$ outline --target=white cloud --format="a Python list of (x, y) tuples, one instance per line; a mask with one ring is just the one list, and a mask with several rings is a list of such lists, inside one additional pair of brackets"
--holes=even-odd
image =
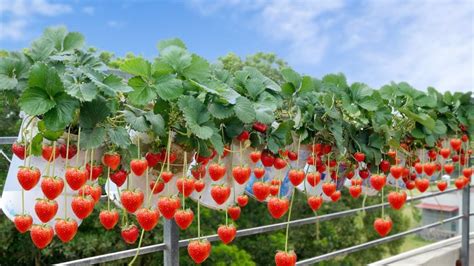
[(28, 28), (36, 16), (50, 16), (48, 17), (56, 16), (71, 12), (72, 10), (71, 6), (65, 4), (51, 3), (47, 0), (34, 0), (30, 1), (24, 0), (0, 0), (0, 40), (5, 39), (19, 40), (23, 39)]
[(95, 12), (95, 8), (91, 6), (86, 6), (82, 8), (83, 13), (90, 15), (93, 15)]

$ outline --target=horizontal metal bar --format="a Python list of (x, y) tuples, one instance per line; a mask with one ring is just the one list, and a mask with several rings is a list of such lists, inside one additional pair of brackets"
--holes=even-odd
[(430, 224), (416, 228), (396, 234), (358, 245), (339, 250), (315, 257), (299, 261), (295, 264), (300, 265), (308, 265), (323, 261), (339, 256), (348, 254), (362, 250), (381, 244), (395, 240), (399, 239), (408, 235), (415, 233), (450, 222), (452, 222), (460, 219), (463, 217), (460, 215), (454, 217), (446, 219), (445, 220)]
[(13, 144), (17, 139), (17, 137), (0, 137), (0, 145)]

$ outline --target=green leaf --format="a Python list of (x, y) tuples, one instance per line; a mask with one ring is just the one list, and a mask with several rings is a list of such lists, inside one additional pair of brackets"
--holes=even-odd
[(105, 100), (99, 98), (94, 100), (90, 102), (83, 103), (80, 110), (80, 118), (79, 123), (82, 128), (94, 128), (99, 123), (105, 120), (105, 118), (109, 115), (111, 111), (108, 107)]
[(294, 86), (291, 83), (287, 82), (285, 83), (281, 86), (281, 90), (282, 94), (288, 97), (291, 97), (295, 91), (295, 90)]
[(42, 89), (51, 97), (53, 97), (60, 92), (64, 91), (63, 85), (57, 72), (54, 68), (45, 64), (41, 63), (33, 66), (31, 70), (28, 83), (29, 87), (37, 87)]
[(120, 69), (125, 72), (129, 73), (133, 75), (140, 76), (147, 79), (147, 78), (151, 77), (151, 64), (147, 61), (144, 59), (140, 57), (135, 57), (137, 58), (133, 58), (126, 60), (121, 66), (120, 64)]
[(145, 117), (142, 115), (136, 115), (134, 112), (127, 110), (124, 111), (124, 116), (125, 120), (130, 126), (133, 129), (140, 132), (146, 132), (148, 129), (147, 123)]
[(31, 48), (30, 54), (31, 58), (35, 61), (42, 61), (46, 59), (54, 50), (54, 43), (52, 40), (45, 38), (40, 38), (32, 43)]
[(31, 142), (31, 150), (32, 154), (36, 156), (40, 156), (42, 153), (42, 147), (43, 137), (41, 133), (37, 133), (33, 138)]
[(106, 77), (102, 82), (103, 86), (99, 85), (103, 90), (106, 95), (113, 97), (119, 92), (123, 93), (127, 93), (133, 91), (133, 89), (125, 84), (121, 78), (115, 75), (111, 74)]
[(210, 116), (204, 105), (197, 99), (191, 96), (181, 96), (178, 101), (178, 105), (183, 113), (184, 118), (186, 122), (186, 126), (191, 130), (191, 132), (201, 139), (209, 139), (213, 135), (214, 131), (214, 127), (209, 120)]
[(378, 108), (379, 102), (375, 99), (372, 97), (365, 97), (367, 98), (363, 98), (359, 103), (359, 107), (360, 106), (368, 111), (376, 111)]
[(210, 139), (210, 141), (213, 147), (217, 152), (220, 155), (222, 155), (224, 151), (224, 145), (221, 137), (220, 134), (216, 133), (214, 133)]
[(256, 117), (256, 113), (253, 106), (252, 102), (246, 98), (242, 96), (238, 98), (237, 97), (236, 103), (234, 107), (234, 111), (236, 115), (242, 122), (246, 123), (250, 123), (254, 121)]
[(418, 139), (422, 139), (426, 136), (425, 135), (421, 129), (417, 127), (415, 128), (411, 131), (411, 135), (415, 138)]
[(79, 102), (75, 99), (68, 95), (64, 93), (55, 98), (56, 103), (55, 107), (48, 111), (44, 116), (44, 120), (46, 127), (50, 130), (61, 130), (65, 128), (73, 119), (75, 114), (76, 109), (79, 107)]
[(168, 64), (177, 72), (182, 73), (184, 69), (191, 65), (192, 59), (191, 54), (184, 49), (180, 47), (176, 46), (169, 46), (167, 47), (161, 51), (161, 57), (163, 61), (164, 62)]
[(274, 113), (271, 107), (267, 106), (266, 104), (257, 102), (258, 103), (254, 103), (254, 106), (256, 114), (256, 120), (265, 124), (270, 124), (275, 120)]
[(447, 132), (447, 128), (445, 124), (440, 120), (436, 120), (435, 127), (433, 128), (433, 132), (436, 134), (441, 135), (445, 134)]
[(141, 77), (133, 77), (135, 78), (131, 78), (128, 82), (128, 85), (134, 89), (134, 91), (128, 94), (128, 98), (132, 104), (142, 106), (149, 103), (150, 102), (154, 99), (156, 98), (156, 93), (153, 87), (149, 86)]
[(282, 70), (281, 68), (281, 73), (286, 82), (290, 82), (294, 87), (295, 88), (300, 88), (300, 85), (302, 80), (300, 75), (292, 69), (290, 68), (283, 68)]
[(208, 108), (208, 110), (212, 116), (218, 119), (225, 119), (231, 117), (234, 113), (234, 112), (231, 106), (227, 106), (217, 103), (211, 103)]
[(99, 92), (97, 87), (94, 83), (90, 82), (84, 83), (86, 82), (77, 82), (71, 77), (65, 77), (64, 80), (64, 85), (66, 89), (66, 93), (80, 100), (81, 101), (87, 102), (91, 101), (97, 96), (98, 92)]
[(173, 39), (168, 39), (158, 42), (157, 47), (160, 53), (166, 48), (170, 46), (177, 46), (183, 49), (186, 49), (186, 47), (183, 41), (177, 38), (171, 38)]
[(400, 108), (399, 111), (406, 115), (408, 118), (412, 119), (417, 122), (421, 124), (430, 130), (433, 130), (435, 126), (435, 122), (429, 115), (422, 113), (416, 114), (410, 111), (406, 108)]
[(84, 44), (84, 37), (81, 33), (75, 32), (72, 32), (68, 33), (64, 40), (63, 47), (63, 51), (68, 51), (76, 49), (80, 49)]
[(322, 80), (325, 83), (331, 84), (337, 87), (342, 88), (348, 87), (346, 77), (341, 73), (337, 74), (329, 74), (323, 77)]
[(155, 59), (154, 64), (153, 62), (152, 69), (153, 75), (154, 77), (158, 77), (164, 75), (172, 74), (174, 71), (174, 69), (168, 64), (162, 60), (158, 58), (159, 59)]
[(43, 121), (39, 121), (37, 126), (39, 131), (43, 137), (51, 141), (55, 141), (59, 139), (64, 133), (64, 131), (63, 129), (55, 131), (51, 130), (50, 131), (48, 127), (47, 129), (46, 123)]
[(156, 84), (154, 86), (159, 97), (165, 100), (169, 101), (174, 100), (181, 96), (183, 94), (184, 90), (183, 86), (182, 81), (177, 79), (174, 76), (170, 75), (166, 75), (168, 76), (163, 76), (158, 79)]
[(106, 129), (103, 127), (95, 127), (97, 128), (90, 129), (86, 129), (82, 131), (81, 132), (81, 146), (85, 149), (94, 149), (100, 147), (103, 143), (105, 139), (106, 135)]
[(374, 91), (364, 83), (354, 83), (351, 85), (351, 89), (354, 100), (359, 100), (372, 96), (372, 95)]
[(145, 115), (145, 119), (149, 122), (153, 131), (159, 136), (164, 136), (166, 135), (165, 126), (165, 122), (162, 116), (158, 114), (154, 114), (153, 112), (147, 112)]
[(63, 43), (65, 38), (67, 34), (67, 30), (65, 26), (60, 26), (58, 27), (50, 27), (45, 29), (43, 34), (43, 38), (45, 38), (51, 40), (54, 44), (55, 49), (58, 51), (62, 51), (63, 49)]
[(209, 63), (203, 58), (193, 54), (192, 56), (191, 65), (190, 65), (183, 70), (183, 74), (187, 79), (191, 79), (199, 81), (208, 79), (210, 75)]
[(299, 93), (303, 93), (310, 92), (312, 91), (314, 87), (313, 80), (310, 76), (303, 76), (300, 89), (299, 88)]
[(129, 134), (125, 128), (121, 127), (111, 128), (111, 127), (107, 129), (107, 134), (110, 139), (111, 142), (117, 146), (121, 148), (126, 149), (130, 146), (131, 143)]
[(19, 105), (24, 112), (30, 115), (37, 115), (44, 114), (55, 106), (56, 102), (47, 94), (45, 90), (40, 88), (34, 87), (32, 88), (27, 88), (22, 94), (19, 101)]
[(14, 90), (16, 87), (18, 83), (16, 76), (17, 75), (15, 67), (15, 61), (14, 59), (5, 57), (6, 58), (0, 58), (0, 91), (3, 90)]

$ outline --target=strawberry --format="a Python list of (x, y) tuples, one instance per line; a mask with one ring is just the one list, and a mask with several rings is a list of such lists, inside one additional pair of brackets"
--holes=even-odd
[(32, 240), (33, 243), (37, 248), (42, 249), (49, 245), (51, 242), (54, 236), (54, 232), (50, 225), (45, 224), (43, 225), (33, 225), (30, 230), (30, 236)]
[(248, 203), (248, 196), (246, 195), (239, 195), (237, 198), (237, 202), (240, 207), (245, 207)]
[(164, 187), (165, 187), (165, 183), (161, 180), (157, 180), (157, 181), (152, 180), (149, 184), (150, 190), (151, 190), (153, 194), (157, 194), (163, 191)]
[(254, 151), (250, 153), (249, 156), (251, 160), (253, 163), (257, 163), (259, 160), (260, 162), (261, 156), (262, 155), (260, 151)]
[(207, 156), (203, 156), (199, 154), (196, 154), (194, 158), (195, 158), (195, 159), (198, 164), (207, 165), (208, 162), (213, 158), (215, 150), (214, 152), (213, 150), (213, 154), (210, 154), (212, 155), (205, 157)]
[(74, 168), (70, 167), (66, 169), (65, 177), (66, 181), (71, 189), (73, 190), (77, 190), (85, 184), (87, 180), (87, 171), (85, 170), (81, 170), (78, 168)]
[(87, 178), (90, 180), (95, 180), (100, 176), (102, 175), (103, 169), (102, 165), (95, 165), (95, 163), (92, 167), (92, 173), (91, 171), (91, 167), (87, 162), (86, 166)]
[(20, 166), (18, 171), (17, 174), (17, 178), (22, 188), (26, 190), (30, 190), (36, 186), (40, 179), (41, 173), (39, 169), (34, 167), (24, 167)]
[(463, 189), (465, 185), (465, 181), (463, 177), (460, 177), (455, 180), (455, 185), (458, 190), (459, 190)]
[(436, 165), (432, 163), (426, 163), (423, 165), (423, 169), (426, 175), (428, 176), (432, 176), (436, 168)]
[(452, 151), (448, 148), (444, 148), (440, 150), (439, 153), (444, 159), (446, 159), (450, 156), (451, 152)]
[(288, 153), (288, 159), (292, 161), (296, 161), (298, 158), (298, 154), (296, 152), (290, 151)]
[(462, 142), (468, 142), (469, 141), (469, 137), (465, 134), (463, 134), (461, 138)]
[(133, 173), (137, 176), (141, 176), (146, 170), (148, 166), (147, 160), (143, 159), (132, 159), (130, 163), (130, 168)]
[(357, 198), (361, 195), (362, 191), (362, 190), (361, 186), (355, 186), (353, 185), (349, 187), (349, 193), (350, 193), (352, 197), (356, 199)]
[(83, 185), (78, 191), (78, 195), (86, 195), (90, 196), (94, 200), (94, 204), (98, 202), (99, 201), (102, 194), (102, 189), (100, 185), (96, 184), (91, 185), (87, 184)]
[(113, 209), (111, 210), (102, 210), (99, 215), (99, 218), (100, 222), (106, 230), (110, 230), (113, 229), (118, 222), (119, 218), (119, 214), (117, 210)]
[(452, 156), (452, 161), (454, 162), (458, 162), (460, 159), (460, 157), (456, 154)]
[(103, 164), (115, 171), (118, 167), (120, 164), (121, 158), (120, 154), (119, 154), (115, 152), (108, 152), (104, 154), (102, 160)]
[(341, 195), (341, 191), (334, 191), (336, 192), (332, 193), (330, 197), (333, 202), (337, 202), (340, 199)]
[(239, 141), (242, 142), (248, 140), (250, 136), (249, 132), (245, 130), (244, 130), (235, 138)]
[(402, 208), (405, 203), (406, 199), (406, 193), (404, 192), (395, 192), (393, 191), (389, 193), (387, 199), (393, 209), (398, 210)]
[(287, 166), (287, 162), (283, 159), (278, 157), (278, 158), (275, 159), (273, 165), (275, 168), (279, 170), (285, 168)]
[(423, 164), (416, 162), (418, 163), (415, 163), (414, 167), (416, 172), (418, 173), (416, 174), (422, 174), (423, 170)]
[(142, 191), (136, 190), (135, 191), (129, 190), (123, 190), (121, 194), (121, 202), (124, 208), (130, 213), (134, 213), (139, 208), (142, 206), (144, 199), (144, 194)]
[(472, 171), (473, 172), (472, 168), (464, 168), (462, 172), (464, 177), (468, 178), (469, 180), (472, 175)]
[(405, 183), (407, 189), (410, 190), (414, 189), (416, 186), (416, 185), (415, 181), (409, 181)]
[(362, 179), (352, 179), (351, 181), (351, 185), (354, 186), (361, 186), (362, 184)]
[(248, 181), (250, 177), (251, 171), (249, 167), (245, 167), (237, 166), (232, 169), (232, 174), (235, 180), (238, 184), (242, 185)]
[(176, 211), (176, 210), (180, 208), (180, 202), (179, 198), (163, 197), (161, 197), (158, 201), (157, 206), (161, 214), (167, 219), (172, 219)]
[(350, 180), (351, 179), (354, 177), (355, 173), (351, 170), (346, 173), (346, 178)]
[(61, 157), (65, 159), (67, 157), (68, 159), (72, 159), (77, 153), (77, 146), (72, 144), (73, 145), (69, 145), (69, 149), (68, 151), (67, 144), (61, 144), (59, 147), (59, 152), (61, 156)]
[(463, 176), (460, 178), (463, 178), (465, 184), (463, 185), (467, 186), (469, 184), (470, 180), (470, 178), (467, 178)]
[(336, 184), (332, 183), (325, 183), (322, 185), (322, 189), (324, 193), (324, 194), (330, 197), (336, 190)]
[(270, 188), (270, 195), (274, 196), (278, 195), (278, 194), (280, 190), (280, 186), (278, 185), (271, 185)]
[(264, 150), (261, 155), (261, 160), (262, 164), (266, 167), (270, 167), (273, 166), (275, 159), (275, 158), (271, 152), (267, 150)]
[(396, 151), (392, 150), (389, 150), (387, 153), (388, 156), (392, 158), (395, 158), (396, 156)]
[(403, 167), (398, 165), (393, 165), (395, 166), (391, 166), (390, 171), (391, 175), (396, 179), (400, 178), (402, 174), (403, 170)]
[(190, 209), (184, 210), (180, 209), (182, 210), (177, 210), (174, 215), (174, 218), (176, 223), (182, 230), (186, 230), (191, 224), (194, 218), (194, 214), (192, 210)]
[(92, 197), (88, 196), (75, 196), (72, 201), (71, 204), (72, 209), (75, 215), (80, 219), (84, 219), (88, 217), (92, 212), (94, 207), (94, 201)]
[(58, 205), (56, 201), (45, 199), (37, 199), (34, 207), (35, 211), (35, 212), (38, 217), (43, 223), (47, 223), (48, 222), (54, 218), (58, 210)]
[(359, 170), (359, 176), (363, 179), (367, 179), (369, 177), (370, 173), (368, 169), (363, 169)]
[(229, 145), (227, 143), (224, 147), (224, 150), (222, 155), (221, 158), (225, 158), (230, 152), (231, 150)]
[(293, 169), (289, 171), (288, 176), (288, 177), (290, 181), (293, 185), (293, 186), (297, 186), (302, 183), (305, 177), (305, 173), (303, 170), (299, 170)]
[[(56, 147), (53, 152), (53, 146), (43, 145), (42, 148), (42, 156), (44, 160), (49, 161), (51, 160), (52, 161), (59, 157), (59, 151), (57, 147)], [(53, 156), (54, 154), (54, 158)]]
[(234, 225), (232, 224), (227, 226), (226, 225), (222, 225), (218, 227), (217, 233), (219, 237), (224, 244), (227, 244), (233, 241), (236, 235), (236, 231), (237, 231)]
[(227, 208), (227, 213), (231, 218), (232, 220), (236, 221), (240, 216), (241, 212), (241, 208), (238, 206), (231, 206)]
[(20, 233), (24, 233), (30, 229), (32, 225), (33, 221), (32, 216), (28, 214), (25, 214), (21, 215), (16, 215), (14, 218), (14, 223), (16, 228)]
[(254, 168), (253, 170), (254, 176), (258, 179), (262, 178), (265, 174), (265, 168)]
[(428, 157), (432, 160), (436, 160), (438, 154), (437, 153), (434, 149), (432, 149), (428, 151)]
[(422, 193), (426, 191), (428, 189), (429, 185), (429, 180), (425, 178), (418, 178), (420, 179), (416, 179), (415, 182), (416, 188)]
[(213, 181), (217, 181), (221, 179), (226, 173), (226, 167), (220, 164), (216, 163), (213, 163), (209, 165), (208, 169), (209, 175)]
[(454, 138), (450, 140), (450, 144), (453, 150), (458, 151), (460, 150), (462, 144), (462, 140), (457, 138)]
[(139, 235), (139, 231), (137, 227), (133, 224), (131, 225), (130, 225), (121, 229), (121, 235), (124, 241), (128, 244), (134, 244), (136, 241)]
[(205, 187), (205, 184), (203, 180), (202, 179), (200, 180), (195, 181), (194, 185), (194, 189), (199, 193), (203, 191)]
[(391, 165), (389, 161), (385, 160), (382, 160), (379, 166), (382, 171), (386, 173), (390, 170)]
[(354, 157), (354, 159), (358, 162), (363, 162), (365, 159), (365, 154), (361, 152), (357, 152), (353, 155)]
[(24, 144), (17, 142), (13, 143), (13, 144), (11, 149), (13, 154), (15, 154), (19, 159), (23, 160), (25, 157), (26, 153), (26, 149)]
[(387, 235), (391, 230), (392, 226), (393, 225), (391, 220), (390, 219), (378, 218), (374, 221), (374, 225), (373, 223), (374, 228), (381, 237), (383, 237)]
[(270, 192), (270, 185), (266, 183), (262, 182), (255, 182), (252, 186), (252, 190), (254, 195), (259, 201), (263, 201), (269, 196)]
[(452, 164), (445, 164), (444, 167), (444, 169), (447, 174), (451, 174), (454, 170), (454, 165)]
[(269, 212), (273, 218), (278, 219), (285, 215), (287, 211), (289, 206), (289, 202), (288, 199), (282, 199), (275, 197), (271, 197), (267, 204), (267, 208)]
[(117, 185), (118, 187), (122, 186), (125, 182), (128, 175), (128, 174), (125, 170), (121, 169), (112, 173), (111, 173), (109, 177), (111, 181)]
[(160, 151), (159, 153), (147, 152), (145, 156), (145, 158), (149, 167), (152, 168), (156, 166), (159, 162), (164, 162), (164, 158), (162, 153)]
[(322, 206), (323, 202), (323, 198), (320, 196), (313, 196), (315, 195), (308, 197), (307, 202), (310, 207), (313, 211), (316, 211)]
[(204, 164), (199, 163), (197, 164), (192, 166), (191, 171), (192, 176), (196, 179), (198, 179), (198, 180), (202, 178), (206, 175), (206, 169)]
[(439, 190), (439, 191), (443, 191), (447, 188), (447, 184), (448, 185), (446, 181), (439, 181), (437, 182), (437, 186)]
[(200, 264), (206, 260), (209, 256), (211, 251), (211, 245), (209, 241), (205, 240), (193, 240), (189, 242), (187, 249), (189, 255), (196, 264)]
[(376, 190), (379, 191), (385, 186), (386, 182), (386, 177), (383, 175), (372, 175), (370, 179), (371, 186)]
[(265, 133), (267, 129), (267, 125), (263, 123), (259, 122), (254, 122), (254, 124), (252, 126), (253, 129), (259, 132), (264, 133)]
[(41, 188), (43, 193), (48, 199), (53, 200), (57, 198), (60, 195), (64, 188), (64, 181), (61, 179), (57, 177), (53, 176), (44, 176), (41, 183)]
[(157, 225), (160, 214), (158, 210), (154, 210), (147, 208), (142, 208), (138, 210), (135, 213), (137, 221), (144, 231), (149, 231), (151, 230)]
[(179, 178), (176, 183), (176, 186), (179, 192), (185, 196), (183, 197), (188, 197), (194, 190), (194, 180), (195, 179), (182, 177), (183, 178)]
[(275, 262), (276, 266), (293, 266), (295, 265), (297, 260), (297, 256), (295, 252), (294, 251), (286, 252), (282, 251), (278, 251), (275, 256)]
[(66, 243), (72, 240), (76, 234), (78, 229), (78, 225), (76, 221), (68, 218), (69, 219), (57, 219), (55, 225), (54, 224), (54, 229), (58, 238), (64, 243)]
[[(169, 156), (169, 160), (170, 164), (172, 164), (176, 161), (177, 157), (177, 155), (175, 153), (171, 152)], [(168, 152), (167, 154), (166, 149), (163, 149), (161, 153), (162, 153), (163, 162), (167, 162), (168, 158), (167, 159), (168, 155)]]
[(227, 201), (231, 193), (231, 188), (224, 185), (214, 185), (211, 189), (210, 193), (214, 201), (219, 205), (221, 205)]
[(173, 177), (173, 173), (169, 171), (163, 171), (161, 174), (161, 179), (162, 179), (164, 183), (168, 183)]

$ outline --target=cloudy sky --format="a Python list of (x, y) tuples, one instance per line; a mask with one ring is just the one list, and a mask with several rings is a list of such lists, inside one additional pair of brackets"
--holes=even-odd
[(27, 46), (40, 35), (45, 27), (53, 25), (66, 25), (70, 31), (80, 31), (85, 35), (88, 44), (122, 55), (129, 51), (151, 58), (157, 53), (156, 42), (162, 38), (181, 37), (187, 44), (189, 49), (212, 60), (231, 51), (243, 56), (260, 51), (275, 52), (298, 71), (318, 77), (327, 73), (344, 72), (350, 81), (363, 81), (376, 88), (390, 81), (406, 81), (421, 90), (431, 85), (442, 91), (473, 91), (474, 84), (474, 1), (470, 0), (363, 0), (227, 0), (154, 1), (150, 0), (121, 1), (115, 0), (78, 1), (30, 0), (0, 0), (0, 49), (16, 50)]

